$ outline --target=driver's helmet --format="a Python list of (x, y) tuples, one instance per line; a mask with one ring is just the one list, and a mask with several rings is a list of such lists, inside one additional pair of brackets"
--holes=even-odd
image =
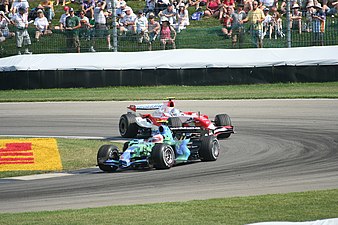
[(162, 143), (164, 138), (163, 137), (161, 134), (156, 134), (158, 135), (155, 135), (149, 139), (150, 142), (157, 143)]
[(172, 116), (179, 116), (180, 115), (180, 111), (178, 109), (174, 108), (173, 108), (170, 113)]

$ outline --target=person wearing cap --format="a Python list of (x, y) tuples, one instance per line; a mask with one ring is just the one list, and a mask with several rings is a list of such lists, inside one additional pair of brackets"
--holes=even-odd
[(124, 17), (125, 15), (125, 11), (124, 11), (127, 6), (126, 2), (124, 1), (120, 1), (120, 3), (116, 10), (117, 20), (118, 20)]
[(190, 25), (189, 16), (188, 10), (184, 4), (185, 3), (180, 3), (179, 8), (177, 13), (178, 23), (177, 28), (177, 32), (180, 33), (180, 31), (186, 29), (186, 26)]
[(76, 53), (80, 53), (80, 47), (79, 34), (79, 30), (81, 26), (80, 22), (80, 18), (76, 16), (73, 8), (70, 8), (69, 11), (70, 15), (67, 17), (66, 18), (65, 28), (66, 36), (66, 40), (68, 52), (72, 52), (75, 46)]
[(37, 11), (38, 15), (35, 19), (34, 22), (35, 28), (36, 26), (35, 38), (37, 42), (40, 40), (40, 36), (45, 35), (49, 35), (53, 33), (51, 32), (53, 31), (49, 30), (49, 24), (47, 19), (44, 15), (42, 10), (40, 9), (38, 10)]
[(108, 44), (108, 49), (111, 50), (112, 48), (110, 41), (110, 36), (109, 31), (107, 25), (107, 21), (106, 16), (108, 15), (106, 11), (105, 13), (106, 2), (104, 1), (98, 1), (96, 6), (94, 9), (95, 30), (95, 36), (93, 40), (94, 45), (97, 38), (106, 38), (107, 46)]
[(14, 25), (15, 25), (16, 29), (15, 35), (16, 37), (16, 43), (18, 50), (18, 54), (21, 55), (21, 49), (24, 45), (25, 47), (24, 55), (25, 54), (33, 54), (28, 50), (28, 46), (31, 45), (31, 42), (29, 34), (27, 30), (28, 26), (28, 18), (26, 13), (26, 9), (24, 7), (20, 7), (18, 10), (18, 13), (17, 13), (13, 16), (11, 20)]
[(8, 38), (14, 37), (15, 35), (15, 33), (11, 32), (10, 31), (8, 27), (9, 24), (11, 24), (11, 21), (7, 17), (4, 12), (5, 11), (0, 11), (0, 42), (2, 42), (6, 40)]
[(136, 33), (136, 28), (135, 24), (137, 16), (132, 12), (132, 9), (128, 6), (124, 9), (125, 15), (124, 17), (120, 19), (119, 23), (120, 27), (119, 26), (120, 31), (120, 35), (125, 34), (128, 32), (130, 32), (134, 34)]
[(255, 43), (256, 47), (261, 48), (263, 47), (263, 27), (262, 22), (264, 21), (265, 17), (265, 16), (262, 10), (258, 8), (258, 1), (255, 0), (253, 3), (253, 9), (249, 11), (249, 12), (246, 18), (241, 21), (242, 23), (246, 23), (249, 22), (250, 24), (250, 29), (253, 41)]
[(175, 29), (171, 26), (169, 20), (165, 18), (162, 21), (160, 33), (160, 41), (163, 50), (166, 50), (166, 46), (169, 44), (171, 44), (173, 49), (177, 48), (176, 47), (175, 42), (176, 37), (176, 33)]
[(296, 3), (294, 3), (293, 7), (292, 5), (292, 10), (290, 20), (290, 28), (298, 28), (298, 33), (301, 34), (302, 32), (302, 12), (298, 9), (300, 8), (298, 4)]
[(264, 21), (262, 22), (263, 28), (263, 38), (265, 37), (268, 31), (269, 31), (269, 39), (273, 38), (272, 37), (273, 25), (273, 21), (272, 17), (269, 13), (270, 9), (266, 7), (266, 8), (263, 9), (263, 10), (265, 17)]
[(148, 21), (146, 17), (144, 15), (143, 10), (139, 10), (137, 16), (136, 21), (135, 19), (136, 33), (138, 36), (138, 42), (141, 43), (142, 43), (144, 39), (147, 43), (149, 42), (148, 27)]
[(63, 31), (64, 31), (66, 24), (66, 18), (70, 15), (69, 13), (69, 9), (71, 9), (67, 6), (64, 6), (63, 9), (64, 9), (64, 13), (61, 16), (59, 22), (59, 29)]
[(316, 46), (324, 46), (324, 39), (325, 25), (326, 17), (324, 12), (322, 8), (320, 3), (316, 3), (314, 7), (316, 11), (312, 16), (313, 20), (312, 24), (313, 40), (313, 45)]
[(172, 4), (168, 4), (167, 8), (164, 10), (159, 12), (159, 15), (161, 19), (161, 21), (165, 18), (169, 21), (170, 25), (172, 25), (176, 24), (176, 10)]

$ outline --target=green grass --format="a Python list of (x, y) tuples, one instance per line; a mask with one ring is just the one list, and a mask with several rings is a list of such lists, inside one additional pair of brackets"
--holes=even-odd
[[(70, 171), (79, 169), (83, 168), (87, 168), (96, 166), (96, 157), (99, 147), (107, 143), (112, 144), (112, 143), (107, 141), (93, 140), (68, 139), (59, 138), (58, 137), (57, 142), (59, 151), (63, 167), (63, 171)], [(8, 171), (4, 172), (0, 172), (0, 178), (28, 175), (46, 173), (51, 171)], [(113, 143), (116, 145), (121, 149), (122, 149), (121, 143)]]
[(5, 225), (15, 224), (18, 225), (29, 224), (60, 225), (77, 225), (108, 224), (131, 225), (135, 224), (142, 225), (178, 224), (191, 225), (219, 224), (228, 225), (239, 225), (256, 222), (271, 221), (310, 221), (338, 217), (338, 189), (334, 190), (318, 191), (309, 192), (243, 197), (224, 198), (199, 201), (199, 200), (185, 202), (150, 204), (143, 205), (117, 206), (89, 209), (42, 212), (18, 213), (6, 213), (0, 214), (0, 224)]
[(152, 100), (163, 99), (170, 95), (182, 100), (187, 99), (192, 100), (201, 99), (205, 100), (210, 99), (271, 99), (294, 98), (338, 98), (338, 82), (328, 82), (326, 83), (289, 83), (267, 84), (241, 85), (209, 86), (168, 86), (118, 87), (96, 88), (80, 88), (58, 89), (15, 90), (0, 91), (0, 102), (23, 102), (46, 101), (109, 101), (113, 100), (117, 101), (128, 100)]

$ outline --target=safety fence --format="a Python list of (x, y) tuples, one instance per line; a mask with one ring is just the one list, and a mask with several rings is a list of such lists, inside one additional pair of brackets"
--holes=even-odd
[[(241, 34), (241, 39), (234, 42), (230, 36), (226, 38), (222, 31), (222, 25), (205, 28), (199, 28), (195, 26), (188, 26), (186, 29), (176, 33), (175, 46), (169, 44), (165, 46), (162, 45), (159, 36), (152, 43), (144, 37), (141, 44), (140, 35), (129, 33), (120, 35), (118, 31), (116, 36), (117, 44), (117, 49), (108, 48), (107, 36), (95, 34), (95, 30), (83, 30), (79, 32), (80, 44), (80, 52), (90, 52), (92, 45), (96, 52), (118, 51), (122, 52), (158, 50), (176, 48), (180, 49), (185, 48), (214, 49), (213, 48), (229, 49), (236, 48), (256, 48), (255, 42), (251, 36), (249, 25), (245, 24)], [(322, 35), (322, 40), (318, 39), (318, 35), (311, 30), (311, 25), (306, 23), (305, 18), (299, 30), (297, 26), (292, 27), (290, 34), (292, 37), (288, 38), (286, 22), (283, 22), (282, 29), (278, 30), (275, 26), (271, 28), (271, 36), (268, 28), (263, 40), (263, 48), (270, 48), (301, 47), (319, 45), (338, 45), (338, 19), (335, 17), (326, 17), (325, 31)], [(41, 37), (39, 41), (35, 41), (35, 28), (30, 27), (29, 32), (32, 43), (29, 49), (34, 54), (61, 53), (76, 52), (74, 48), (67, 47), (67, 39), (69, 36), (65, 32), (58, 30), (53, 30), (51, 35)], [(16, 41), (14, 37), (0, 43), (0, 57), (5, 57), (17, 54)], [(110, 43), (113, 45), (114, 36), (111, 28), (107, 31), (110, 36)]]

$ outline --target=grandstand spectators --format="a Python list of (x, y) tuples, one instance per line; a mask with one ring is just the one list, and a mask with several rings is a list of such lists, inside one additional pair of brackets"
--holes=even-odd
[(95, 1), (93, 0), (84, 0), (82, 4), (81, 5), (81, 10), (85, 12), (85, 16), (92, 19), (93, 17), (94, 19), (94, 13)]
[(8, 25), (12, 23), (11, 22), (7, 17), (4, 12), (5, 11), (0, 11), (0, 42), (2, 42), (6, 40), (8, 38), (10, 38), (16, 35), (14, 34), (16, 33), (10, 32)]
[(177, 28), (177, 32), (180, 33), (180, 31), (186, 29), (186, 26), (190, 25), (189, 16), (188, 10), (187, 10), (185, 5), (183, 4), (185, 3), (180, 3), (179, 8), (177, 14), (178, 21)]
[(92, 18), (90, 21), (88, 17), (85, 16), (85, 12), (86, 13), (83, 9), (80, 13), (80, 22), (81, 26), (80, 28), (79, 35), (80, 39), (84, 39), (88, 41), (91, 41), (91, 46), (89, 49), (90, 52), (96, 52), (93, 45), (94, 45), (94, 39), (93, 41), (94, 35), (94, 25)]
[(298, 4), (296, 3), (292, 6), (292, 10), (290, 20), (290, 28), (298, 29), (299, 34), (303, 33), (302, 32), (302, 12), (298, 9), (300, 8)]
[[(232, 47), (235, 48), (236, 48), (237, 43), (239, 48), (242, 48), (244, 40), (244, 28), (241, 22), (246, 16), (246, 14), (243, 9), (243, 5), (239, 4), (238, 4), (235, 11), (231, 13), (232, 21), (231, 27), (232, 29), (232, 33), (231, 37), (232, 41)], [(232, 11), (232, 7), (230, 7), (231, 12)]]
[(38, 8), (43, 10), (46, 17), (49, 22), (51, 22), (55, 15), (53, 4), (53, 2), (49, 0), (43, 0), (38, 6)]
[(170, 0), (157, 0), (155, 10), (155, 15), (156, 15), (160, 14), (158, 13), (166, 9), (169, 4), (171, 4)]
[(156, 39), (158, 36), (160, 32), (161, 27), (160, 26), (159, 21), (158, 23), (155, 19), (155, 15), (151, 14), (150, 13), (148, 26), (149, 40), (149, 49), (151, 52), (152, 48), (152, 44)]
[(10, 9), (10, 0), (0, 0), (0, 9), (2, 12), (3, 10), (5, 14), (8, 14)]
[(217, 18), (219, 18), (220, 10), (222, 6), (221, 2), (219, 1), (221, 0), (208, 0), (206, 6), (206, 10), (204, 12), (204, 16), (207, 17), (212, 17), (210, 16)]
[(42, 10), (40, 9), (36, 12), (38, 13), (38, 17), (34, 20), (34, 24), (36, 28), (35, 36), (35, 40), (38, 42), (40, 40), (40, 36), (47, 35), (53, 34), (52, 33), (52, 32), (49, 28), (49, 24), (47, 19), (44, 15)]
[(318, 3), (314, 6), (316, 10), (316, 12), (312, 15), (313, 21), (313, 27), (312, 25), (313, 33), (313, 45), (318, 46), (324, 46), (324, 39), (325, 25), (326, 17), (324, 12), (322, 8), (320, 3)]
[(71, 9), (67, 6), (64, 6), (64, 12), (60, 17), (59, 24), (59, 28), (60, 30), (64, 30), (65, 28), (66, 23), (66, 19), (69, 15), (69, 9)]
[(269, 13), (270, 9), (267, 7), (263, 9), (264, 14), (265, 18), (262, 23), (263, 27), (263, 33), (262, 38), (264, 38), (267, 34), (268, 32), (269, 38), (270, 39), (272, 39), (273, 25), (274, 27), (273, 19), (271, 15)]
[(136, 16), (132, 11), (132, 9), (128, 6), (127, 6), (124, 11), (127, 14), (122, 18), (121, 18), (119, 22), (120, 26), (120, 35), (129, 33), (127, 32), (134, 34), (136, 33), (136, 25), (135, 27)]
[(230, 8), (222, 15), (222, 18), (220, 18), (222, 25), (222, 30), (221, 28), (223, 35), (224, 33), (225, 38), (230, 38), (232, 34), (232, 22), (233, 18), (231, 17), (231, 13), (233, 13), (232, 7), (228, 7)]
[(13, 16), (14, 14), (18, 13), (18, 9), (20, 8), (24, 8), (26, 13), (27, 11), (28, 13), (29, 5), (28, 0), (14, 0), (12, 3), (12, 5), (10, 11)]
[(164, 19), (165, 20), (169, 21), (170, 25), (175, 25), (177, 23), (176, 14), (176, 10), (172, 4), (168, 4), (166, 9), (163, 9), (165, 10), (159, 12), (159, 16), (161, 19), (161, 23)]
[(167, 20), (169, 19), (163, 19), (162, 21), (160, 33), (160, 40), (162, 47), (163, 50), (166, 50), (166, 46), (169, 44), (171, 44), (173, 49), (177, 48), (176, 47), (175, 41), (176, 37), (176, 33), (175, 29), (171, 26), (169, 21)]
[(100, 38), (105, 37), (107, 42), (108, 48), (110, 51), (112, 48), (112, 47), (110, 43), (110, 36), (107, 25), (107, 21), (106, 17), (108, 14), (109, 13), (105, 12), (106, 2), (104, 1), (98, 1), (96, 6), (94, 9), (95, 30), (95, 36), (93, 40), (93, 43), (95, 43), (95, 39), (99, 37)]
[(66, 17), (65, 27), (66, 35), (66, 40), (67, 44), (68, 52), (72, 52), (75, 47), (76, 52), (79, 53), (80, 53), (80, 45), (79, 34), (79, 30), (81, 26), (80, 22), (80, 18), (76, 16), (73, 8), (70, 8), (69, 11), (70, 15)]
[(19, 9), (18, 7), (18, 12), (15, 14), (14, 15), (11, 20), (14, 25), (15, 25), (16, 29), (15, 38), (16, 36), (16, 43), (18, 51), (18, 54), (21, 55), (21, 49), (24, 45), (25, 49), (24, 54), (31, 54), (33, 53), (29, 52), (28, 46), (32, 45), (31, 44), (31, 42), (29, 34), (27, 30), (28, 26), (28, 17), (26, 12), (26, 8), (22, 7), (20, 7)]
[(263, 47), (263, 29), (262, 22), (263, 22), (265, 18), (264, 14), (262, 10), (258, 8), (258, 1), (255, 0), (253, 3), (253, 9), (250, 11), (249, 12), (247, 16), (244, 20), (242, 20), (243, 23), (250, 22), (250, 30), (253, 41), (254, 44), (255, 42), (256, 47), (261, 48)]
[(135, 19), (136, 33), (138, 36), (138, 43), (142, 43), (144, 39), (147, 43), (149, 42), (148, 27), (148, 21), (146, 17), (144, 15), (142, 10), (139, 10), (137, 16), (136, 21)]

